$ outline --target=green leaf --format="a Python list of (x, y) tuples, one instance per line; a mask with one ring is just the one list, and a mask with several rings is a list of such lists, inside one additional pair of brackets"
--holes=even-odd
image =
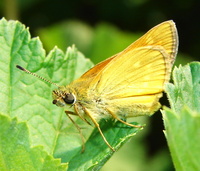
[[(99, 170), (105, 163), (114, 153), (114, 152), (110, 150), (106, 144), (102, 141), (102, 138), (99, 133), (97, 129), (95, 129), (89, 138), (86, 144), (86, 149), (84, 153), (82, 154), (78, 154), (73, 158), (69, 164), (69, 171), (72, 170)], [(110, 143), (112, 147), (117, 150), (126, 142), (133, 136), (137, 133), (139, 129), (137, 128), (131, 128), (125, 125), (120, 122), (113, 122), (112, 120), (104, 121), (106, 120), (101, 120), (100, 124), (105, 136)], [(135, 123), (131, 123), (135, 125), (137, 124)]]
[(200, 170), (200, 164), (199, 166), (200, 156), (199, 150), (200, 148), (200, 138), (199, 140), (200, 131), (200, 74), (199, 76), (200, 70), (200, 62), (193, 62), (183, 67), (175, 68), (173, 75), (174, 84), (167, 84), (167, 93), (169, 98), (170, 104), (172, 109), (165, 108), (163, 112), (163, 116), (165, 128), (165, 133), (168, 143), (173, 160), (176, 170)]
[[(40, 38), (31, 38), (29, 32), (23, 25), (16, 21), (7, 21), (3, 18), (0, 22), (0, 68), (1, 72), (0, 83), (1, 91), (0, 89), (1, 107), (0, 112), (9, 117), (16, 118), (20, 123), (25, 121), (29, 131), (28, 137), (30, 146), (34, 148), (38, 146), (43, 147), (43, 151), (56, 158), (61, 158), (62, 163), (65, 162), (70, 162), (70, 169), (77, 168), (94, 168), (97, 170), (104, 164), (113, 153), (105, 144), (97, 130), (83, 122), (82, 120), (75, 116), (74, 117), (75, 122), (82, 128), (83, 134), (87, 142), (85, 152), (81, 154), (82, 142), (79, 134), (76, 128), (66, 116), (64, 112), (65, 109), (52, 105), (52, 90), (56, 88), (55, 86), (25, 73), (17, 69), (15, 65), (20, 65), (37, 74), (59, 85), (66, 85), (78, 77), (94, 65), (87, 59), (73, 46), (68, 48), (66, 54), (56, 47), (45, 57), (45, 52), (39, 39)], [(102, 123), (101, 127), (107, 140), (117, 149), (140, 129), (132, 128), (128, 128), (123, 125), (119, 126), (120, 124), (116, 126), (113, 122), (107, 121), (105, 125)], [(76, 158), (84, 159), (84, 162), (77, 163)], [(93, 142), (99, 142), (98, 146)], [(10, 144), (6, 144), (8, 149)], [(94, 129), (93, 135), (90, 135)], [(68, 110), (72, 110), (69, 106)], [(96, 153), (94, 153), (94, 149), (96, 149)]]
[(53, 170), (51, 171), (58, 170), (66, 170), (67, 168), (67, 164), (61, 164), (61, 160), (59, 159), (53, 159), (53, 157), (49, 155), (45, 152), (41, 146), (33, 147), (31, 147), (29, 140), (29, 136), (27, 124), (24, 122), (18, 122), (16, 118), (15, 118), (11, 120), (8, 116), (0, 115), (0, 149), (0, 167), (2, 171), (5, 170)]

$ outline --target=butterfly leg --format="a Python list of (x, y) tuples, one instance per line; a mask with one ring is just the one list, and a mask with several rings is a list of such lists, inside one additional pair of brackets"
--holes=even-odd
[(82, 106), (84, 110), (84, 111), (89, 117), (94, 124), (98, 129), (98, 130), (104, 141), (110, 149), (114, 152), (115, 152), (115, 150), (109, 143), (106, 139), (99, 125), (95, 119), (91, 116), (90, 111), (83, 106)]
[(121, 122), (126, 125), (137, 128), (140, 128), (144, 126), (142, 126), (134, 125), (124, 121), (118, 117), (117, 116), (117, 115), (107, 108), (106, 108), (108, 112), (112, 115), (113, 118)]
[(85, 122), (90, 125), (92, 124), (83, 117), (81, 116), (83, 115), (80, 115), (76, 105), (74, 105), (75, 115), (77, 115)]
[(76, 113), (69, 111), (65, 111), (66, 114), (71, 121), (76, 127), (79, 132), (80, 136), (81, 136), (82, 144), (82, 152), (84, 152), (85, 148), (85, 142), (84, 137), (82, 133), (81, 129), (76, 123), (75, 121), (74, 123), (74, 121), (71, 117), (70, 115), (78, 115)]

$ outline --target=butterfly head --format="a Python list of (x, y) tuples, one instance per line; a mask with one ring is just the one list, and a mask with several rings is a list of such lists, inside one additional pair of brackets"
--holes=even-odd
[(76, 98), (74, 94), (69, 92), (70, 91), (66, 91), (66, 88), (62, 87), (59, 87), (59, 89), (53, 91), (52, 96), (53, 96), (53, 100), (52, 103), (60, 107), (62, 107), (66, 105), (72, 105), (76, 102)]

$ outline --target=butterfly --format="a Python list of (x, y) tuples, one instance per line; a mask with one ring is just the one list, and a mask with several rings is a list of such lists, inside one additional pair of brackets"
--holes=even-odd
[[(141, 37), (121, 52), (109, 58), (98, 64), (86, 72), (82, 76), (66, 86), (58, 86), (58, 89), (54, 90), (52, 94), (53, 98), (53, 104), (62, 107), (69, 105), (73, 105), (73, 110), (71, 111), (66, 110), (65, 113), (77, 128), (82, 136), (80, 128), (72, 118), (71, 115), (75, 115), (79, 117), (88, 124), (92, 124), (97, 127), (100, 134), (105, 142), (111, 150), (115, 151), (115, 149), (109, 144), (102, 131), (98, 122), (103, 118), (105, 119), (112, 118), (132, 127), (139, 127), (141, 126), (131, 124), (125, 121), (126, 118), (147, 115), (151, 115), (161, 107), (159, 100), (161, 98), (165, 83), (169, 82), (171, 70), (177, 54), (178, 48), (178, 35), (175, 23), (171, 20), (162, 23), (154, 27)], [(18, 65), (17, 66), (18, 68), (40, 78), (42, 78)]]

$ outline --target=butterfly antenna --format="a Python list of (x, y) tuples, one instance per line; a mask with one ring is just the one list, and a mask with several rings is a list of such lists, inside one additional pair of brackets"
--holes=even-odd
[(55, 83), (52, 82), (34, 73), (33, 73), (26, 69), (18, 65), (16, 65), (17, 68), (23, 71), (36, 77), (44, 81), (54, 85), (58, 87), (61, 87)]

